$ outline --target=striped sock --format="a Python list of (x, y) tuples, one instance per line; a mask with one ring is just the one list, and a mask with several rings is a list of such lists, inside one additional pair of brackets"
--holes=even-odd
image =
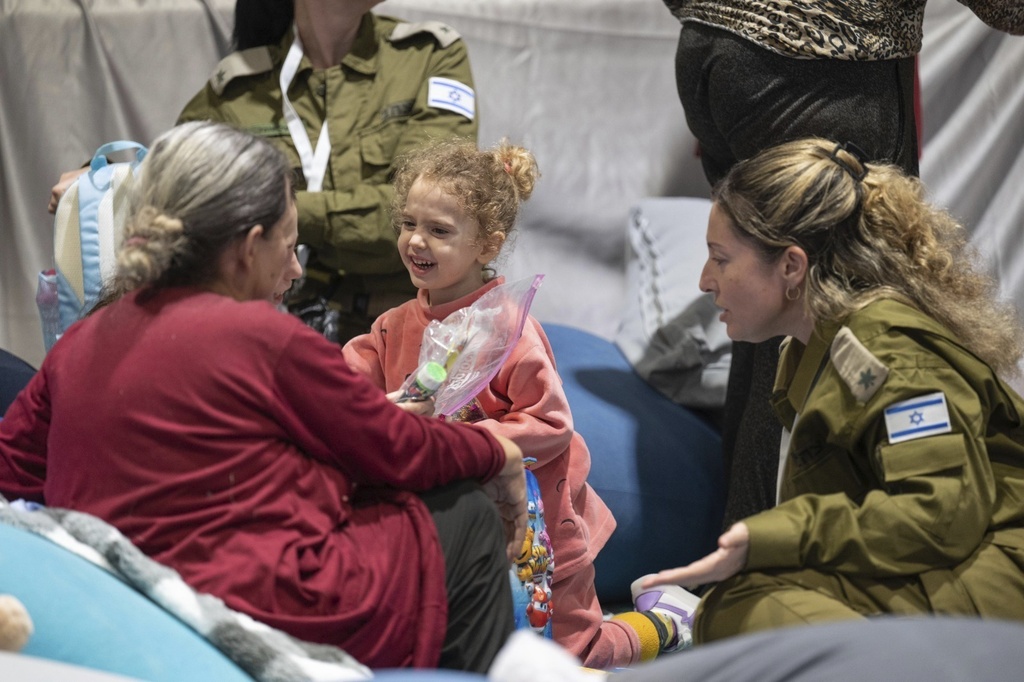
[(672, 636), (670, 632), (666, 633), (665, 625), (659, 622), (649, 613), (632, 611), (615, 615), (612, 619), (624, 623), (637, 633), (640, 643), (640, 661), (645, 662), (655, 659), (661, 650), (666, 637)]

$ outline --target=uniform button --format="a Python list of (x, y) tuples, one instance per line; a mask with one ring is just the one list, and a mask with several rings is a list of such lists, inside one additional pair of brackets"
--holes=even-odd
[(323, 82), (321, 84), (317, 86), (316, 91), (317, 95), (321, 97), (324, 97), (326, 93), (326, 86)]

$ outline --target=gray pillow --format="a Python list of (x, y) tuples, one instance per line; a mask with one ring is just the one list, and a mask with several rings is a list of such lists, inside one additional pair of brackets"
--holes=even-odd
[(711, 203), (708, 199), (688, 197), (658, 197), (643, 199), (631, 208), (628, 228), (626, 276), (627, 285), (626, 300), (615, 342), (639, 374), (655, 388), (677, 403), (694, 408), (717, 408), (724, 404), (731, 354), (731, 341), (726, 334), (710, 295), (699, 291), (698, 280), (707, 255), (705, 235)]

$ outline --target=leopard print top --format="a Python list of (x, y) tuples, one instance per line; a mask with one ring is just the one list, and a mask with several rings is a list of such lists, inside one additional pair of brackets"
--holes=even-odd
[[(681, 22), (694, 21), (727, 30), (783, 55), (798, 58), (861, 60), (878, 60), (908, 57), (920, 52), (925, 0), (664, 0), (665, 4)], [(1012, 33), (1024, 33), (1024, 3), (1001, 0), (959, 0), (990, 26)]]

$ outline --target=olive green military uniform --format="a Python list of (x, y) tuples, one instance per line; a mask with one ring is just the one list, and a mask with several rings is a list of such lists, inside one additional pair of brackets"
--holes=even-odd
[[(304, 288), (291, 300), (306, 301), (332, 291), (332, 304), (343, 312), (342, 340), (367, 331), (377, 314), (415, 296), (415, 291), (399, 257), (389, 211), (392, 198), (391, 174), (396, 157), (431, 139), (461, 136), (476, 140), (478, 130), (473, 105), (473, 84), (467, 49), (455, 30), (436, 21), (412, 24), (369, 13), (363, 19), (351, 51), (338, 66), (318, 71), (304, 55), (287, 94), (315, 148), (325, 116), (332, 148), (321, 192), (307, 192), (299, 156), (282, 113), (280, 78), (283, 63), (294, 38), (289, 30), (279, 45), (254, 48), (230, 54), (218, 66), (208, 84), (186, 106), (178, 122), (209, 119), (225, 122), (274, 141), (287, 155), (297, 173), (299, 241), (313, 248)], [(465, 111), (428, 104), (431, 78), (449, 79), (465, 86), (470, 109)]]
[(806, 347), (791, 338), (784, 346), (775, 388), (774, 408), (792, 434), (777, 507), (745, 519), (751, 533), (746, 571), (719, 584), (707, 594), (695, 618), (695, 640), (706, 641), (761, 629), (878, 614), (959, 614), (1024, 620), (1024, 401), (995, 376), (990, 368), (958, 343), (944, 327), (906, 305), (882, 299), (853, 314), (844, 325), (818, 326)]

